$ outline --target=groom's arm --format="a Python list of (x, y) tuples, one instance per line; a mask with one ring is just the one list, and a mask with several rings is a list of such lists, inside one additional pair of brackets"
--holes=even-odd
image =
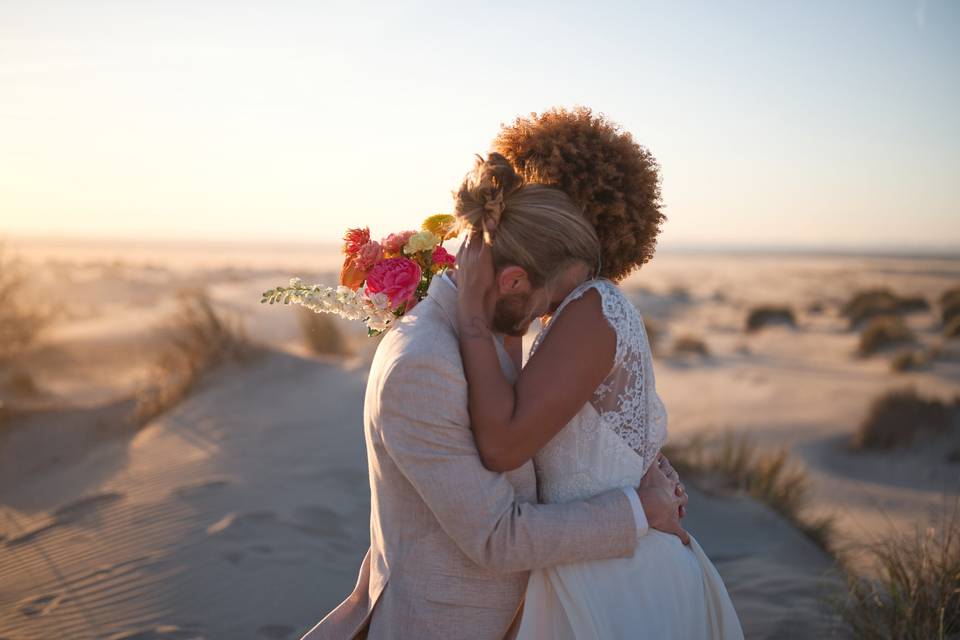
[(378, 406), (380, 433), (385, 449), (459, 548), (477, 564), (498, 571), (518, 571), (579, 561), (632, 556), (640, 533), (637, 512), (639, 501), (632, 505), (627, 493), (619, 488), (582, 501), (556, 504), (517, 503), (512, 485), (503, 474), (486, 470), (481, 461), (466, 419), (466, 386), (459, 366), (434, 354), (409, 356), (395, 362), (383, 379)]

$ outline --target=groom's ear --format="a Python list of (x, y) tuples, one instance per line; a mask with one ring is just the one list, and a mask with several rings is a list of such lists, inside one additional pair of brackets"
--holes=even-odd
[(521, 267), (514, 265), (509, 265), (504, 267), (497, 273), (496, 278), (498, 287), (498, 291), (501, 296), (526, 293), (531, 290), (530, 280), (526, 271)]

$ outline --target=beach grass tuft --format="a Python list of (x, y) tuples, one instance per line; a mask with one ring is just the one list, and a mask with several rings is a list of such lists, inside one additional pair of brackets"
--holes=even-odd
[(140, 425), (178, 404), (196, 388), (206, 373), (227, 360), (244, 361), (259, 352), (247, 337), (241, 323), (225, 316), (215, 310), (206, 292), (202, 290), (186, 290), (178, 293), (179, 303), (178, 309), (160, 330), (164, 333), (166, 347), (156, 363), (152, 377), (137, 395), (137, 400), (132, 419)]
[(875, 575), (847, 574), (847, 596), (837, 603), (840, 613), (857, 639), (921, 640), (954, 638), (960, 631), (960, 516), (960, 499), (956, 499), (950, 516), (944, 515), (940, 526), (916, 531), (910, 534), (895, 533), (879, 541), (865, 545), (864, 551), (877, 569)]
[(876, 450), (889, 449), (908, 445), (913, 442), (918, 435), (925, 434), (939, 435), (946, 432), (951, 428), (956, 410), (956, 402), (952, 405), (936, 399), (921, 396), (913, 387), (902, 389), (890, 390), (875, 398), (869, 408), (867, 415), (851, 439), (850, 444), (853, 450), (871, 449)]
[(746, 321), (746, 331), (753, 332), (758, 330), (766, 326), (781, 324), (793, 327), (797, 325), (794, 314), (791, 308), (787, 306), (767, 305), (762, 305), (752, 308), (749, 312)]

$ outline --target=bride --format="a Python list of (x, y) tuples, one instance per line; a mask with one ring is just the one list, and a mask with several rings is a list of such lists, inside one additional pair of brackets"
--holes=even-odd
[[(539, 500), (546, 503), (582, 499), (617, 487), (638, 486), (666, 440), (667, 413), (656, 391), (650, 348), (642, 317), (611, 278), (647, 261), (660, 223), (658, 209), (633, 206), (646, 200), (634, 194), (612, 194), (621, 204), (619, 216), (601, 216), (583, 207), (595, 233), (585, 235), (580, 256), (570, 256), (564, 283), (537, 282), (537, 265), (517, 266), (516, 256), (523, 253), (522, 243), (544, 241), (522, 236), (522, 221), (511, 220), (511, 196), (521, 192), (524, 181), (504, 155), (492, 153), (458, 194), (457, 216), (472, 232), (458, 259), (458, 323), (472, 428), (484, 465), (495, 471), (513, 470), (532, 458), (537, 474)], [(633, 557), (560, 565), (531, 572), (517, 638), (597, 639), (620, 638), (743, 638), (741, 626), (721, 578), (694, 537), (682, 531), (675, 535), (651, 529), (640, 539)], [(575, 139), (609, 159), (619, 157), (628, 168), (644, 167), (645, 151), (605, 122), (583, 112), (550, 112), (538, 121), (523, 120), (497, 140), (529, 176), (562, 185), (574, 201), (592, 193), (590, 182), (612, 185), (609, 162), (604, 176), (589, 176), (602, 165), (567, 166), (556, 149), (570, 150), (555, 141)], [(544, 325), (515, 384), (503, 376), (490, 335), (494, 331), (512, 335), (515, 360), (518, 334), (529, 324), (528, 309), (546, 310)], [(550, 292), (571, 291), (560, 300)], [(654, 237), (638, 236), (638, 230)]]

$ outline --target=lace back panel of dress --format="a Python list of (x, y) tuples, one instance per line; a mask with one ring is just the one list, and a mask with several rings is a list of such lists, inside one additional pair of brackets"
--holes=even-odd
[(611, 429), (643, 458), (644, 471), (649, 468), (666, 439), (667, 418), (665, 408), (656, 392), (651, 352), (646, 332), (640, 314), (614, 283), (604, 278), (586, 281), (571, 292), (554, 313), (550, 323), (537, 335), (530, 352), (531, 357), (556, 318), (570, 302), (579, 298), (589, 289), (595, 288), (601, 296), (604, 317), (617, 334), (617, 344), (614, 365), (610, 373), (594, 393), (591, 402), (601, 419), (602, 424)]

